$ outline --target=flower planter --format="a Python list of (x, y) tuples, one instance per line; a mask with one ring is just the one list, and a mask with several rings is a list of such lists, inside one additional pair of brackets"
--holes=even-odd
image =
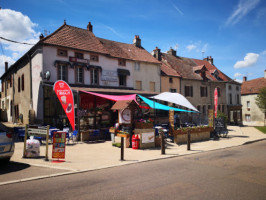
[(153, 123), (147, 123), (139, 122), (135, 122), (135, 128), (138, 129), (148, 129), (153, 128)]

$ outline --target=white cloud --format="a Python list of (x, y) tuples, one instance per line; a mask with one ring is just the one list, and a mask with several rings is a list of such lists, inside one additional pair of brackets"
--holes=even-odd
[(243, 75), (240, 73), (236, 73), (235, 72), (234, 77), (239, 77)]
[(246, 56), (245, 56), (243, 61), (238, 61), (235, 63), (234, 68), (238, 69), (239, 68), (245, 68), (250, 67), (256, 64), (257, 61), (259, 57), (259, 54), (253, 53), (247, 53)]
[(265, 50), (260, 54), (265, 55), (266, 55), (266, 50)]
[[(38, 42), (40, 33), (35, 31), (34, 28), (37, 27), (37, 24), (32, 22), (28, 16), (24, 15), (20, 12), (8, 9), (1, 9), (0, 14), (0, 36), (6, 39), (16, 41), (21, 43), (25, 43), (34, 44)], [(7, 41), (3, 39), (0, 39), (4, 50), (5, 55), (0, 57), (0, 75), (4, 72), (4, 66), (4, 62), (9, 62), (9, 66), (12, 64), (27, 51), (34, 45), (28, 45), (15, 43)]]
[(227, 25), (234, 25), (236, 24), (251, 11), (259, 4), (260, 0), (239, 0), (237, 7), (234, 11), (232, 15), (227, 19), (226, 24)]
[(190, 51), (197, 48), (197, 46), (193, 44), (189, 44), (191, 45), (187, 45), (186, 47), (188, 50), (189, 51)]

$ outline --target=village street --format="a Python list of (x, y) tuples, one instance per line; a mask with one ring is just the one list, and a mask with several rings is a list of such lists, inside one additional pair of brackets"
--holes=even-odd
[(201, 153), (166, 159), (159, 160), (103, 169), (68, 175), (41, 179), (24, 182), (5, 185), (0, 186), (1, 198), (6, 199), (58, 199), (62, 198), (67, 199), (266, 199), (266, 193), (265, 189), (266, 183), (266, 158), (265, 156), (266, 140), (250, 144), (214, 151), (205, 152)]

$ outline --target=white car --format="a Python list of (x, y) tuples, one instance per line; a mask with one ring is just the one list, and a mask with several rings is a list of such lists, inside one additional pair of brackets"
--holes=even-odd
[(15, 146), (13, 136), (13, 134), (8, 132), (5, 130), (1, 128), (0, 131), (0, 161), (7, 162), (8, 162), (14, 153)]

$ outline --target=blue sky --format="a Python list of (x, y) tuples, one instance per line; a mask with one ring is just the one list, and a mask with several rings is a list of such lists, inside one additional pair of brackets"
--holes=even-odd
[[(38, 37), (41, 33), (46, 34), (51, 33), (61, 26), (66, 19), (67, 24), (85, 29), (90, 20), (92, 24), (94, 34), (98, 37), (126, 43), (131, 43), (135, 35), (139, 35), (142, 41), (142, 46), (150, 53), (157, 45), (163, 53), (172, 48), (176, 49), (179, 56), (201, 59), (211, 55), (214, 59), (214, 64), (223, 72), (233, 79), (242, 80), (243, 76), (247, 76), (248, 80), (264, 76), (264, 71), (266, 67), (266, 1), (262, 0), (148, 0), (99, 0), (95, 1), (89, 0), (48, 0), (44, 1), (30, 0), (0, 0), (0, 37), (22, 42), (33, 44), (38, 41)], [(4, 62), (7, 61), (12, 64), (26, 52), (31, 46), (29, 45), (20, 45), (0, 39), (0, 76), (4, 71)]]

